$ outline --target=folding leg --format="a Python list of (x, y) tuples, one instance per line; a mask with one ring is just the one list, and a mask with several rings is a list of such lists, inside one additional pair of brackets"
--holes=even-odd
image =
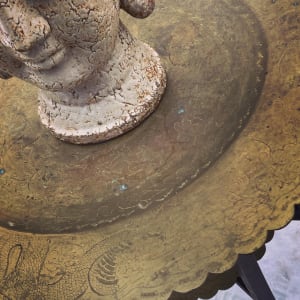
[(247, 255), (240, 255), (237, 262), (237, 266), (239, 277), (237, 283), (252, 299), (257, 300), (276, 300), (272, 293), (257, 262), (256, 257), (252, 254)]
[(293, 220), (300, 221), (300, 205), (295, 205), (295, 212)]

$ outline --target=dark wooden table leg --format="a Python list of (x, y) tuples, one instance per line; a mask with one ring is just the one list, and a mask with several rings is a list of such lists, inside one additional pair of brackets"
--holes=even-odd
[(239, 275), (239, 280), (238, 278), (237, 284), (251, 297), (255, 300), (276, 300), (272, 293), (257, 262), (256, 257), (252, 254), (247, 255), (239, 255), (237, 263), (237, 267)]

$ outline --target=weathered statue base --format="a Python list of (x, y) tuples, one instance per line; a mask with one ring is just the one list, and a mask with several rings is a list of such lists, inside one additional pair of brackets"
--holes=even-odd
[(39, 97), (39, 112), (42, 123), (47, 127), (60, 139), (71, 143), (82, 144), (102, 142), (120, 135), (132, 129), (141, 123), (157, 107), (166, 86), (166, 75), (158, 55), (152, 48), (140, 41), (133, 38), (125, 27), (121, 25), (115, 49), (111, 59), (105, 67), (99, 73), (95, 73), (85, 86), (80, 86), (75, 93), (79, 100), (74, 106), (74, 92), (71, 97), (72, 105), (68, 100), (68, 93), (58, 93), (41, 90)]

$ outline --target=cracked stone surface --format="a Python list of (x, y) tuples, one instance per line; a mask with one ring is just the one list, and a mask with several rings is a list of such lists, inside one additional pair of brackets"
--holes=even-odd
[(166, 75), (156, 52), (147, 45), (133, 38), (119, 19), (120, 6), (134, 17), (145, 18), (154, 10), (154, 0), (116, 1), (109, 0), (93, 1), (37, 1), (9, 0), (0, 2), (0, 58), (1, 78), (16, 76), (41, 88), (39, 95), (39, 112), (42, 123), (47, 127), (59, 138), (66, 141), (79, 144), (94, 143), (110, 139), (126, 132), (141, 123), (158, 105), (166, 85)]

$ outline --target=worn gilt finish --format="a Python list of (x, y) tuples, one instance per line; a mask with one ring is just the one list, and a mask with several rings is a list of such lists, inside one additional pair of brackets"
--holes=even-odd
[[(255, 53), (264, 53), (262, 49), (267, 49), (268, 59), (266, 79), (261, 96), (250, 121), (234, 142), (208, 170), (192, 182), (181, 181), (181, 189), (162, 202), (148, 207), (141, 204), (141, 212), (102, 226), (84, 231), (61, 234), (42, 234), (24, 233), (9, 229), (1, 228), (0, 271), (0, 295), (5, 299), (160, 299), (167, 299), (173, 290), (185, 292), (201, 285), (209, 273), (219, 273), (229, 270), (234, 264), (239, 253), (250, 253), (264, 244), (268, 230), (278, 229), (288, 223), (293, 213), (293, 205), (300, 202), (300, 192), (299, 137), (300, 133), (299, 90), (299, 7), (295, 1), (285, 0), (270, 1), (248, 0), (243, 2), (234, 0), (214, 1), (174, 1), (164, 0), (159, 2), (155, 13), (143, 22), (144, 28), (138, 23), (123, 18), (130, 31), (141, 39), (150, 28), (157, 34), (149, 35), (147, 41), (156, 47), (166, 64), (171, 76), (172, 66), (177, 65), (183, 71), (186, 64), (184, 53), (192, 53), (194, 43), (176, 44), (176, 40), (188, 42), (196, 40), (197, 30), (192, 30), (200, 19), (201, 36), (210, 42), (202, 45), (207, 64), (213, 64), (213, 58), (225, 53), (219, 53), (217, 48), (209, 49), (208, 44), (216, 41), (205, 33), (215, 28), (210, 24), (219, 24), (216, 32), (222, 32), (221, 17), (231, 16), (232, 22), (243, 22), (244, 26), (227, 26), (225, 30), (239, 32), (248, 26), (259, 33), (258, 21), (266, 33), (266, 42), (260, 34)], [(58, 171), (54, 172), (55, 160), (45, 169), (33, 171), (31, 181), (25, 180), (24, 173), (34, 170), (39, 159), (44, 159), (49, 147), (54, 149), (54, 158), (62, 164), (61, 153), (56, 150), (60, 142), (53, 138), (40, 128), (38, 119), (19, 98), (28, 99), (37, 92), (18, 80), (1, 81), (1, 111), (5, 121), (1, 120), (0, 180), (1, 186), (1, 204), (0, 221), (7, 227), (16, 227), (22, 230), (31, 230), (35, 225), (29, 221), (30, 215), (37, 216), (35, 209), (40, 199), (23, 199), (29, 205), (25, 214), (22, 201), (12, 200), (6, 197), (13, 186), (18, 194), (18, 185), (22, 188), (27, 184), (28, 196), (35, 197), (31, 193), (54, 181)], [(124, 136), (111, 142), (120, 147), (127, 139), (133, 142), (139, 138), (139, 131), (154, 136), (156, 131), (150, 129), (166, 114), (173, 120), (176, 132), (187, 123), (191, 125), (186, 103), (181, 100), (173, 103), (174, 118), (165, 112), (169, 104), (160, 107), (156, 113), (139, 128)], [(86, 168), (79, 172), (75, 163), (78, 152), (72, 150), (75, 145), (68, 145), (63, 156), (67, 164), (75, 168), (68, 174), (74, 178), (79, 177), (85, 186), (85, 179), (95, 162), (97, 150), (109, 152), (109, 144), (91, 146), (77, 162), (86, 161)], [(134, 187), (122, 174), (113, 173), (110, 189), (122, 197)], [(146, 154), (143, 162), (126, 169), (140, 179), (141, 169), (150, 179), (152, 173), (147, 174), (147, 168), (158, 174), (164, 167), (147, 164)], [(168, 144), (167, 136), (177, 140), (177, 144), (187, 145), (193, 136), (172, 133), (152, 142), (153, 147), (161, 148)], [(194, 152), (210, 153), (213, 162), (218, 156), (213, 147), (201, 152), (212, 136), (203, 136), (202, 148), (191, 143)], [(186, 23), (176, 27), (176, 17), (163, 18), (171, 7), (179, 16), (187, 14)], [(173, 177), (180, 178), (180, 171), (191, 158), (189, 153), (177, 173), (171, 168)], [(111, 162), (111, 170), (115, 170), (122, 164), (126, 165), (123, 158)], [(207, 78), (214, 83), (207, 67), (199, 85)], [(263, 58), (258, 56), (256, 70), (261, 70)], [(13, 109), (16, 114), (15, 128), (11, 122)], [(144, 189), (157, 193), (153, 186), (144, 185)], [(55, 223), (55, 215), (50, 209), (48, 217)], [(69, 206), (70, 216), (76, 211), (76, 205)], [(92, 171), (94, 175), (103, 170), (100, 165)], [(169, 51), (175, 47), (184, 56)], [(54, 232), (59, 229), (50, 226), (44, 229)], [(209, 167), (202, 161), (198, 160), (199, 167)], [(67, 203), (72, 203), (75, 196), (71, 193)], [(230, 54), (226, 49), (228, 56), (222, 65), (224, 70)], [(260, 86), (261, 76), (255, 80), (256, 87)], [(22, 133), (36, 133), (35, 139)], [(218, 38), (219, 42), (227, 49), (228, 44)], [(51, 207), (51, 198), (42, 200)], [(182, 99), (183, 92), (180, 88), (177, 99)], [(126, 146), (123, 150), (130, 156), (131, 150)], [(177, 82), (171, 77), (170, 85), (176, 86)], [(74, 194), (87, 192), (78, 188)], [(47, 212), (41, 211), (41, 216), (47, 217)], [(60, 188), (52, 193), (62, 194)], [(43, 224), (36, 218), (37, 227)], [(49, 144), (38, 144), (41, 139)], [(39, 154), (34, 152), (35, 147), (39, 147)], [(147, 148), (138, 152), (147, 154)], [(8, 206), (14, 207), (15, 216)], [(157, 38), (164, 42), (155, 44)], [(59, 225), (69, 223), (67, 219)], [(236, 132), (230, 129), (226, 134)], [(171, 161), (165, 158), (165, 165)], [(186, 34), (178, 36), (178, 31)], [(99, 150), (102, 145), (107, 150)], [(221, 128), (229, 128), (222, 124)]]

